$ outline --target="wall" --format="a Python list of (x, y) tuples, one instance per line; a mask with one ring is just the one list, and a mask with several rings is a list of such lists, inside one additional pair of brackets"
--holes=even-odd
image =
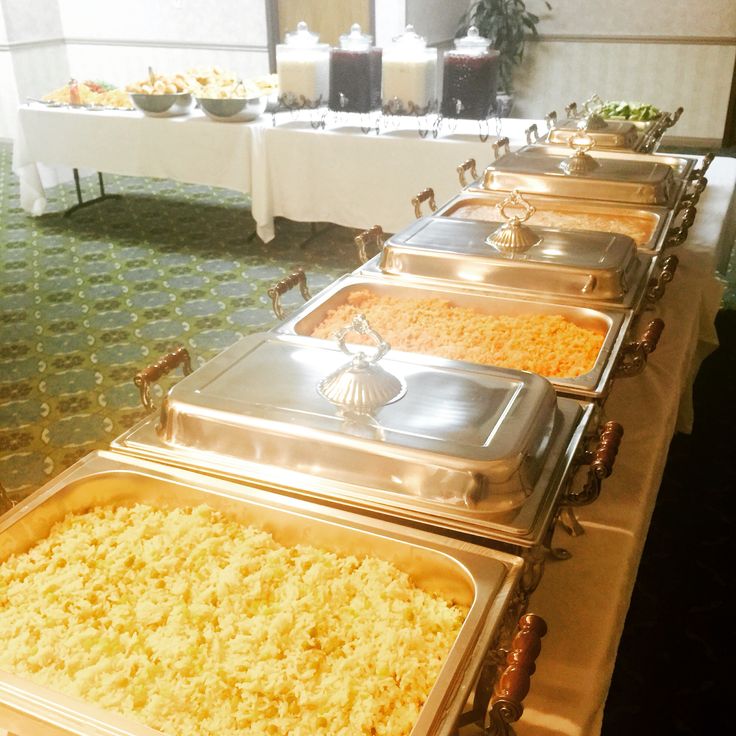
[(71, 73), (80, 78), (99, 78), (121, 85), (146, 77), (148, 65), (165, 73), (189, 68), (216, 64), (247, 76), (268, 73), (267, 30), (265, 4), (262, 0), (128, 0), (124, 2), (101, 2), (97, 0), (58, 0)]
[(581, 102), (594, 93), (610, 99), (631, 99), (650, 102), (669, 111), (683, 105), (685, 112), (672, 133), (677, 138), (698, 139), (709, 144), (720, 141), (723, 135), (736, 53), (736, 2), (732, 0), (701, 0), (697, 5), (688, 0), (579, 0), (552, 0), (553, 10), (547, 13), (541, 0), (527, 0), (528, 8), (542, 17), (539, 27), (541, 41), (528, 44), (524, 63), (515, 77), (516, 99), (513, 115), (538, 118), (555, 108), (559, 113), (572, 99)]
[(43, 94), (66, 80), (69, 74), (57, 0), (2, 0), (2, 35), (0, 39), (0, 83), (3, 94), (0, 104), (0, 138), (11, 138), (14, 133), (16, 110), (18, 101)]

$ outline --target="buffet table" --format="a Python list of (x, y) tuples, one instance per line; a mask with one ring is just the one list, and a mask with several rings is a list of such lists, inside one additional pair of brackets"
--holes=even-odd
[(124, 175), (168, 178), (183, 182), (223, 187), (248, 194), (251, 187), (251, 127), (246, 124), (222, 124), (214, 122), (198, 111), (186, 116), (163, 118), (147, 117), (137, 111), (95, 111), (67, 108), (50, 108), (32, 104), (20, 107), (13, 157), (13, 170), (19, 176), (21, 207), (32, 215), (42, 215), (46, 207), (46, 189), (69, 179), (72, 168)]
[[(617, 649), (672, 435), (676, 430), (689, 431), (692, 421), (691, 388), (700, 363), (718, 344), (713, 324), (723, 288), (713, 274), (731, 249), (736, 231), (736, 159), (716, 158), (708, 173), (709, 184), (698, 204), (698, 217), (685, 245), (676, 250), (680, 263), (676, 277), (655, 309), (643, 316), (661, 316), (666, 326), (658, 347), (641, 376), (618, 380), (605, 407), (606, 418), (620, 422), (626, 430), (612, 477), (606, 481), (600, 500), (577, 513), (586, 534), (573, 538), (558, 528), (553, 544), (572, 552), (571, 560), (549, 560), (540, 585), (533, 595), (528, 609), (544, 617), (550, 626), (521, 721), (515, 726), (519, 736), (589, 736), (599, 733)], [(148, 120), (135, 113), (100, 113), (23, 108), (14, 164), (21, 177), (23, 206), (39, 215), (44, 191), (37, 187), (38, 161), (141, 175), (165, 176), (209, 183), (205, 177), (234, 177), (239, 166), (246, 174), (234, 188), (252, 193), (254, 214), (263, 238), (273, 237), (273, 217), (280, 215), (299, 220), (326, 221), (358, 227), (380, 224), (387, 232), (404, 228), (414, 217), (408, 200), (423, 187), (433, 185), (439, 203), (458, 191), (456, 165), (472, 155), (482, 167), (492, 156), (490, 145), (469, 130), (422, 140), (415, 131), (397, 130), (376, 136), (349, 129), (316, 130), (298, 121), (273, 127), (269, 118), (256, 125), (219, 125), (198, 117)], [(83, 156), (81, 135), (68, 157), (59, 152), (70, 144), (60, 135), (44, 143), (45, 130), (61, 119), (68, 135), (77, 137), (75, 120), (85, 116), (91, 152)], [(177, 162), (172, 137), (203, 135), (209, 148)], [(212, 157), (222, 155), (220, 135), (242, 147), (228, 157), (230, 168), (218, 172)], [(530, 121), (504, 121), (503, 133), (520, 146)], [(101, 133), (132, 136), (121, 140), (117, 151), (109, 151)], [(160, 136), (161, 150), (148, 144), (148, 136)], [(129, 162), (125, 157), (146, 151)]]

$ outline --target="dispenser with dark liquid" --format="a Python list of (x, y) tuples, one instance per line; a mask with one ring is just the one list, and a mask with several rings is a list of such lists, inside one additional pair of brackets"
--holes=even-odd
[(381, 81), (382, 51), (372, 46), (372, 37), (362, 34), (360, 25), (354, 23), (349, 34), (340, 37), (340, 47), (331, 49), (330, 58), (330, 82), (329, 109), (335, 111), (365, 113), (381, 109)]
[(455, 40), (455, 49), (445, 52), (443, 70), (443, 90), (441, 106), (441, 114), (445, 117), (479, 120), (485, 120), (495, 112), (498, 77), (499, 51), (489, 49), (490, 41), (480, 36), (476, 27), (471, 27), (466, 37)]

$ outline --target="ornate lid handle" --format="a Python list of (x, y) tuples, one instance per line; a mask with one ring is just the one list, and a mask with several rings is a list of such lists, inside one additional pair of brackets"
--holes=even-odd
[[(334, 333), (334, 336), (342, 352), (365, 365), (373, 365), (382, 359), (390, 349), (390, 345), (370, 325), (364, 314), (358, 314), (353, 319), (350, 325), (345, 326)], [(370, 337), (376, 343), (377, 351), (372, 357), (368, 357), (365, 352), (359, 351), (353, 353), (347, 346), (346, 336), (351, 332)]]
[[(501, 202), (497, 206), (498, 211), (504, 219), (512, 224), (520, 224), (525, 222), (533, 216), (536, 212), (536, 208), (530, 203), (523, 196), (519, 191), (515, 189)], [(506, 209), (512, 207), (522, 209), (522, 215), (511, 215), (507, 214)]]

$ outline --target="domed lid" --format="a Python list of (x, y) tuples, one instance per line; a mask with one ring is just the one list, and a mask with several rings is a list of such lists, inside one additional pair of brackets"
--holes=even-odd
[(340, 48), (347, 50), (362, 51), (370, 49), (372, 42), (372, 36), (362, 33), (360, 24), (355, 23), (351, 26), (349, 34), (340, 35)]
[(454, 43), (456, 49), (465, 53), (480, 54), (488, 50), (491, 40), (480, 35), (477, 27), (471, 26), (468, 31), (466, 36), (456, 39)]
[(327, 46), (329, 44), (319, 44), (319, 34), (310, 31), (306, 22), (300, 21), (297, 25), (296, 31), (285, 33), (285, 45), (290, 48), (298, 49), (301, 48), (306, 49)]

